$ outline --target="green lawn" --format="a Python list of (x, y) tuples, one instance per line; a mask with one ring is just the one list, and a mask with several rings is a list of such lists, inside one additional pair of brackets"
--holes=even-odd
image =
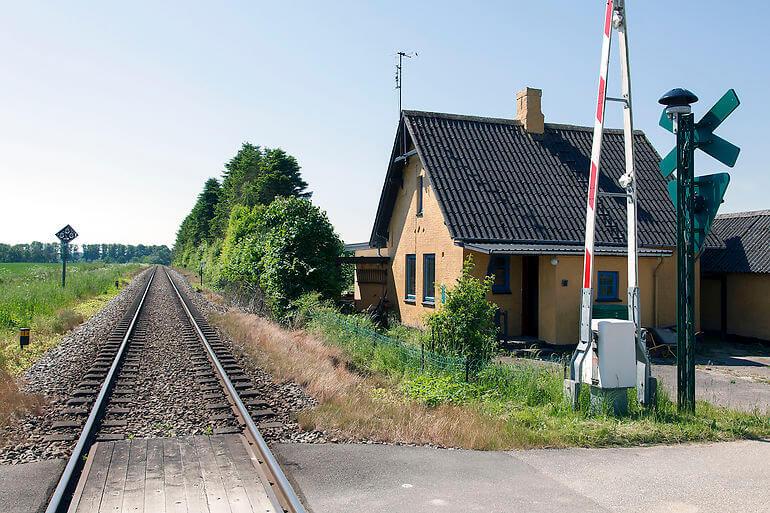
[[(0, 263), (0, 364), (13, 374), (17, 374), (33, 363), (40, 355), (59, 341), (62, 335), (100, 309), (142, 267), (138, 264), (78, 263), (68, 265), (66, 288), (61, 287), (61, 264)], [(31, 344), (24, 351), (20, 350), (18, 342), (18, 331), (22, 326), (31, 328)], [(117, 280), (120, 286), (115, 286)]]

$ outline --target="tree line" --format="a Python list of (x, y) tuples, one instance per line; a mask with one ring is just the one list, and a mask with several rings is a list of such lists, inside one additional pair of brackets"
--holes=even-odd
[[(112, 263), (120, 263), (137, 262), (155, 264), (171, 264), (171, 251), (166, 245), (155, 245), (97, 244), (69, 244), (67, 257), (68, 261), (102, 261)], [(0, 262), (4, 263), (19, 262), (42, 263), (53, 263), (61, 261), (61, 243), (46, 243), (34, 241), (36, 242), (9, 245), (0, 243)]]
[(339, 297), (347, 278), (337, 259), (343, 253), (343, 244), (324, 212), (310, 201), (311, 195), (296, 159), (280, 149), (265, 148), (246, 142), (224, 166), (221, 178), (208, 178), (195, 204), (180, 226), (173, 249), (173, 260), (175, 264), (199, 271), (201, 267), (207, 280), (223, 290), (233, 286), (264, 299), (265, 312), (279, 319), (285, 319), (295, 302), (305, 293), (316, 292), (323, 298), (334, 299)]

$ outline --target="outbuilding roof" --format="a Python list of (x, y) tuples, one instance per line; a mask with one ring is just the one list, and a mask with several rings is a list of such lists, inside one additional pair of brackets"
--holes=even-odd
[(711, 233), (715, 235), (716, 242), (708, 242), (701, 257), (701, 268), (703, 272), (724, 273), (770, 273), (770, 209), (718, 215), (714, 222)]
[[(583, 245), (587, 187), (593, 128), (546, 123), (544, 135), (528, 133), (519, 121), (418, 111), (403, 111), (371, 239), (373, 246), (385, 240), (405, 160), (398, 157), (413, 144), (435, 192), (451, 237), (458, 242), (531, 243), (571, 245)], [(664, 180), (658, 170), (659, 156), (642, 131), (634, 131), (635, 163), (638, 180), (639, 245), (649, 247), (670, 247), (676, 245), (675, 231), (676, 217)], [(602, 197), (598, 203), (596, 234), (597, 245), (622, 246), (626, 238), (626, 203), (624, 197)], [(599, 193), (624, 193), (617, 180), (624, 172), (625, 161), (622, 130), (605, 129)]]

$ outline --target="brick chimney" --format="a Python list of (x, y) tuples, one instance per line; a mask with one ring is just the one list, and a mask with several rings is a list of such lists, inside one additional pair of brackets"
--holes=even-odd
[(542, 90), (528, 87), (527, 87), (517, 93), (516, 97), (517, 103), (517, 110), (516, 119), (521, 121), (526, 131), (530, 133), (540, 134), (544, 133), (544, 116), (541, 109), (541, 104)]

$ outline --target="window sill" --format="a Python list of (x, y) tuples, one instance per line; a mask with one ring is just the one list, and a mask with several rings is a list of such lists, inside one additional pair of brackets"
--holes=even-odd
[(431, 301), (425, 300), (422, 303), (422, 305), (426, 307), (435, 308), (435, 300)]
[(404, 301), (407, 304), (415, 305), (416, 304), (416, 300), (413, 298), (405, 298)]
[(510, 289), (506, 290), (502, 289), (496, 289), (498, 290), (493, 289), (491, 292), (495, 295), (503, 295), (507, 294), (509, 295), (511, 294), (511, 290)]
[(597, 299), (596, 302), (599, 303), (621, 303), (622, 301), (621, 299), (617, 298), (610, 299), (608, 298), (605, 298), (601, 299)]
[(423, 212), (417, 212), (416, 215), (416, 217), (423, 217)]

